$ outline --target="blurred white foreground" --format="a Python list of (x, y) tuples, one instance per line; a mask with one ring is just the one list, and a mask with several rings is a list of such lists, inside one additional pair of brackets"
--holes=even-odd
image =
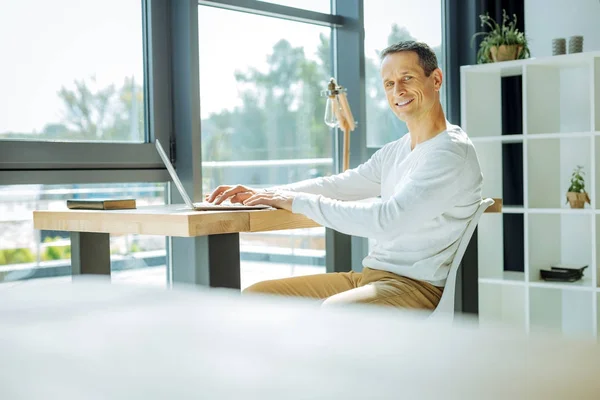
[(323, 309), (315, 302), (296, 299), (242, 296), (235, 291), (186, 287), (171, 290), (109, 283), (103, 278), (80, 278), (70, 282), (14, 287), (0, 292), (0, 399), (319, 399), (600, 399), (600, 348), (596, 342), (563, 338), (553, 335), (526, 335), (504, 329), (483, 329), (464, 319), (451, 327), (435, 324), (418, 314), (371, 306)]

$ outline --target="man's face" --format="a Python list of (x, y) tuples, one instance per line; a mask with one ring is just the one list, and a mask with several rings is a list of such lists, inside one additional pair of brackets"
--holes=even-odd
[(434, 71), (427, 77), (419, 63), (418, 53), (411, 51), (403, 51), (389, 54), (382, 60), (381, 69), (382, 80), (388, 102), (392, 110), (399, 119), (408, 122), (426, 115), (435, 104), (439, 103), (439, 96), (438, 92), (441, 86), (442, 74), (439, 68)]

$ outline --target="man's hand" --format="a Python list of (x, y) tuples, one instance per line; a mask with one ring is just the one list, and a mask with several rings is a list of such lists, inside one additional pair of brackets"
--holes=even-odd
[(242, 203), (246, 200), (250, 198), (254, 195), (258, 193), (258, 191), (242, 185), (228, 186), (230, 185), (221, 185), (214, 190), (211, 194), (206, 196), (206, 201), (216, 204), (220, 204), (226, 200), (228, 200), (232, 203)]
[(268, 205), (272, 207), (292, 211), (292, 206), (295, 195), (293, 192), (278, 192), (260, 192), (250, 197), (243, 202), (245, 206), (246, 205), (252, 206), (255, 205)]

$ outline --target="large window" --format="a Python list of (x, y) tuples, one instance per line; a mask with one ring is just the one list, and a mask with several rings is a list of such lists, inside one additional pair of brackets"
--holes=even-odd
[(142, 2), (138, 0), (106, 0), (98, 3), (76, 0), (30, 1), (9, 1), (0, 1), (0, 53), (3, 61), (0, 66), (0, 140), (35, 140), (138, 142), (145, 141), (144, 115)]
[[(16, 282), (33, 278), (63, 277), (71, 274), (70, 249), (70, 232), (59, 231), (34, 230), (32, 216), (33, 210), (57, 210), (66, 208), (66, 200), (71, 198), (134, 197), (138, 206), (165, 204), (165, 183), (139, 183), (133, 184), (38, 185), (0, 186), (0, 282)], [(165, 285), (167, 281), (165, 237), (160, 236), (138, 235), (110, 235), (112, 280), (116, 282), (125, 281), (133, 281), (152, 284)]]
[[(397, 139), (408, 132), (405, 123), (397, 119), (389, 107), (381, 80), (379, 67), (380, 63), (379, 55), (382, 50), (389, 45), (404, 40), (415, 40), (422, 41), (430, 45), (436, 53), (440, 66), (444, 71), (444, 60), (442, 56), (442, 19), (441, 0), (422, 0), (418, 1), (406, 0), (369, 0), (364, 2), (365, 50), (367, 125), (367, 146), (372, 147), (380, 147), (386, 143)], [(441, 93), (443, 106), (445, 104), (445, 92), (443, 84)]]
[[(67, 198), (133, 196), (140, 205), (165, 203), (165, 183), (159, 183), (166, 175), (153, 145), (148, 143), (153, 137), (168, 138), (168, 130), (162, 128), (169, 114), (165, 107), (157, 107), (148, 114), (149, 97), (165, 98), (160, 80), (147, 81), (148, 75), (162, 75), (161, 64), (165, 51), (160, 45), (147, 46), (152, 35), (164, 37), (164, 23), (150, 11), (162, 3), (142, 0), (110, 0), (94, 3), (75, 0), (35, 1), (24, 2), (0, 0), (0, 51), (3, 61), (0, 65), (0, 224), (0, 282), (20, 282), (28, 278), (70, 276), (70, 238), (68, 232), (53, 232), (33, 230), (32, 210), (65, 208)], [(138, 281), (166, 283), (166, 250), (164, 237), (111, 235), (111, 261), (114, 281), (138, 279), (140, 272), (144, 277)], [(79, 184), (88, 178), (93, 184)], [(154, 15), (154, 23), (149, 23), (150, 15)]]
[[(219, 184), (244, 184), (260, 188), (331, 174), (333, 170), (332, 149), (332, 134), (323, 121), (326, 100), (320, 96), (331, 73), (330, 48), (331, 29), (313, 25), (209, 7), (200, 6), (199, 14), (200, 89), (202, 128), (203, 192), (208, 193)], [(324, 272), (325, 250), (324, 228), (241, 235), (242, 269), (242, 286), (264, 279), (301, 274)]]

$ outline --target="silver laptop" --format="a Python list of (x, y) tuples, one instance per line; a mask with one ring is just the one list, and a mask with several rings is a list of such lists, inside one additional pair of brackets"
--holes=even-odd
[(204, 211), (235, 210), (246, 210), (267, 209), (272, 207), (265, 205), (246, 206), (240, 203), (225, 202), (221, 204), (215, 204), (207, 202), (201, 202), (193, 203), (184, 188), (177, 174), (158, 139), (156, 139), (155, 142), (157, 150), (171, 177), (188, 208), (195, 210)]

